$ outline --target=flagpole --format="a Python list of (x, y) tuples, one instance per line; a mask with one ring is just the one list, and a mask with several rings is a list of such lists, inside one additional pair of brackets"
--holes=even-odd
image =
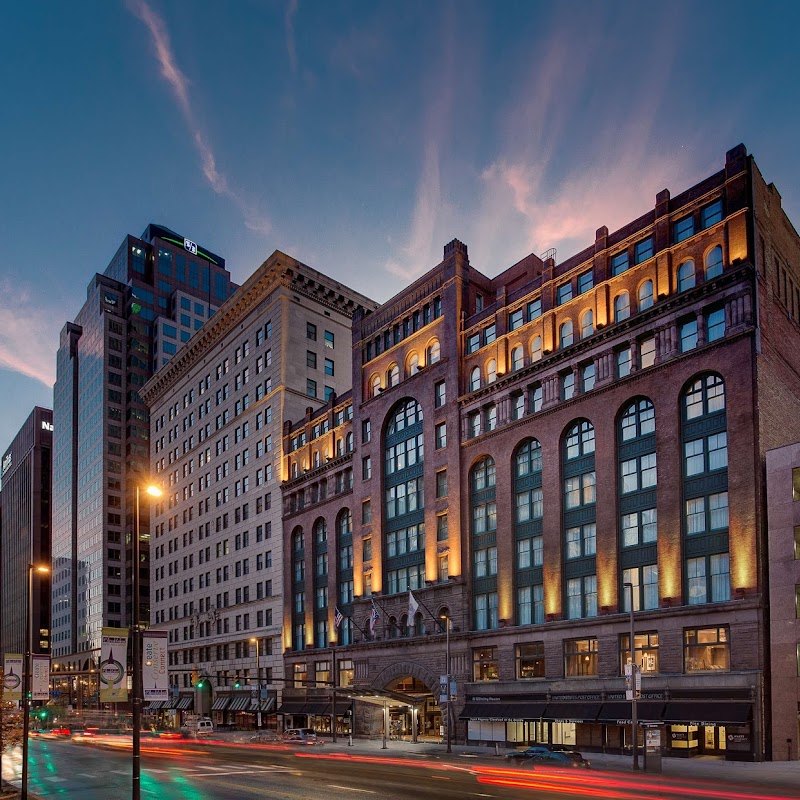
[[(332, 663), (333, 674), (332, 675), (332, 742), (337, 744), (337, 732), (336, 727), (337, 723), (336, 710), (336, 691), (337, 683), (336, 654), (335, 647), (332, 643), (331, 647)], [(337, 630), (337, 637), (338, 635), (338, 628)]]

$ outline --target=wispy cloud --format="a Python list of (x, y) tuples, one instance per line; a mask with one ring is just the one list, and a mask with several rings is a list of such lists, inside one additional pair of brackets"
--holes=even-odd
[(4, 281), (0, 284), (0, 368), (11, 370), (38, 381), (51, 388), (55, 379), (55, 360), (54, 353), (57, 348), (60, 328), (63, 324), (62, 318), (51, 309), (41, 308), (39, 293), (34, 294), (18, 282)]
[[(248, 229), (261, 234), (268, 234), (272, 228), (270, 218), (259, 209), (258, 205), (249, 200), (242, 191), (232, 188), (225, 174), (218, 168), (216, 155), (194, 112), (191, 101), (189, 81), (178, 65), (166, 25), (163, 20), (145, 0), (129, 0), (129, 8), (145, 25), (149, 31), (163, 78), (167, 83), (178, 103), (200, 159), (203, 174), (215, 193), (228, 198), (238, 207), (243, 216), (245, 225)], [(297, 0), (290, 0), (295, 6)]]
[(290, 64), (293, 73), (296, 73), (298, 64), (297, 59), (294, 20), (298, 10), (298, 0), (289, 0), (284, 16), (284, 22), (286, 46)]

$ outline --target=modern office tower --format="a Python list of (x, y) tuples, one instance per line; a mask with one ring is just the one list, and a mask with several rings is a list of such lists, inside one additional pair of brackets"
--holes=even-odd
[[(354, 696), (356, 732), (380, 730), (381, 720), (359, 696), (389, 703), (393, 727), (423, 735), (448, 726), (440, 704), (442, 676), (450, 674), (457, 685), (449, 716), (451, 735), (471, 743), (548, 742), (585, 749), (631, 752), (631, 707), (625, 698), (624, 669), (632, 654), (643, 675), (638, 720), (659, 726), (667, 754), (751, 759), (778, 757), (796, 735), (796, 679), (779, 688), (769, 670), (766, 451), (800, 439), (800, 239), (782, 209), (780, 196), (741, 145), (728, 152), (723, 169), (676, 196), (659, 191), (653, 208), (615, 232), (601, 226), (591, 246), (557, 264), (554, 253), (530, 256), (490, 278), (470, 264), (466, 245), (456, 240), (445, 246), (443, 261), (372, 314), (354, 318), (352, 420), (336, 422), (329, 407), (293, 421), (284, 436), (284, 637), (286, 674), (293, 680), (283, 699), (293, 725), (330, 726), (329, 674), (339, 683), (337, 716)], [(794, 546), (788, 513), (769, 539), (769, 553), (786, 561)], [(786, 643), (792, 599), (784, 594), (780, 607), (782, 676), (797, 668)], [(333, 463), (318, 457), (332, 435), (356, 445)], [(337, 477), (350, 469), (354, 487), (337, 493)], [(784, 458), (780, 493), (787, 502), (789, 464)], [(771, 694), (788, 710), (778, 729)], [(635, 617), (634, 642), (630, 642), (629, 604)], [(444, 617), (451, 619), (448, 662)], [(344, 618), (333, 634), (336, 605)]]
[[(87, 300), (73, 321), (63, 326), (58, 353), (53, 416), (52, 654), (54, 675), (66, 675), (59, 690), (81, 705), (97, 701), (96, 669), (102, 625), (128, 627), (132, 618), (132, 545), (135, 486), (149, 477), (149, 416), (140, 394), (141, 387), (228, 298), (235, 288), (222, 258), (163, 227), (150, 224), (141, 237), (127, 236), (104, 273), (93, 276), (87, 290)], [(142, 503), (141, 619), (149, 618), (148, 503)]]
[(0, 539), (0, 650), (4, 653), (25, 653), (26, 619), (31, 619), (32, 653), (50, 653), (50, 576), (34, 572), (32, 607), (27, 609), (28, 565), (50, 567), (51, 491), (53, 414), (49, 409), (35, 407), (4, 454), (2, 461), (2, 490), (0, 494), (0, 509), (2, 516)]
[[(189, 343), (144, 388), (141, 395), (150, 408), (152, 471), (167, 493), (153, 506), (151, 551), (153, 556), (151, 622), (154, 629), (168, 630), (170, 683), (174, 688), (166, 712), (214, 713), (218, 722), (254, 723), (258, 712), (274, 712), (276, 695), (282, 688), (282, 639), (283, 553), (281, 531), (282, 432), (284, 420), (310, 415), (350, 387), (352, 376), (351, 318), (376, 306), (369, 299), (276, 250)], [(266, 693), (258, 698), (259, 685)]]

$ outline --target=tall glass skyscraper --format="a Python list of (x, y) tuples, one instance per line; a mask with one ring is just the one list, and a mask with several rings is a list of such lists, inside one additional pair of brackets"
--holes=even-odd
[[(137, 482), (146, 482), (149, 472), (149, 416), (138, 390), (225, 301), (236, 288), (222, 258), (166, 228), (150, 224), (141, 237), (127, 236), (104, 273), (94, 275), (87, 289), (87, 300), (73, 322), (67, 322), (61, 333), (58, 353), (53, 418), (52, 644), (54, 679), (74, 704), (91, 704), (96, 688), (91, 682), (99, 654), (102, 625), (128, 627), (132, 618), (132, 545), (134, 526), (134, 496)], [(141, 503), (141, 620), (149, 619), (149, 503)]]

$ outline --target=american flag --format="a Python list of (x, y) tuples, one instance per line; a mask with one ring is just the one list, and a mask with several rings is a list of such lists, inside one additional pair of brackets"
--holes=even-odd
[(369, 624), (370, 630), (370, 634), (374, 636), (375, 626), (380, 618), (380, 614), (378, 609), (373, 598), (372, 603)]
[(340, 625), (343, 620), (344, 616), (336, 605), (334, 616), (334, 626), (337, 631)]

